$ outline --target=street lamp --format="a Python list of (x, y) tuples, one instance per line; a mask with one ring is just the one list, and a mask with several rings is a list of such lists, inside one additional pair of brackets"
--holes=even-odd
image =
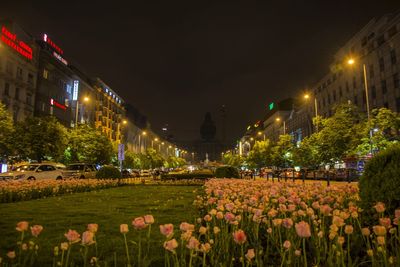
[[(318, 110), (317, 99), (315, 95), (314, 97), (314, 102), (315, 118), (319, 117), (318, 116)], [(305, 98), (308, 102), (308, 100), (310, 97), (310, 96), (307, 92), (304, 96), (304, 100)], [(316, 132), (318, 132), (318, 122), (315, 126)]]
[[(364, 85), (366, 100), (367, 117), (369, 130), (369, 136), (370, 150), (370, 154), (372, 154), (372, 131), (370, 125), (370, 112), (369, 101), (368, 84), (367, 79), (366, 66), (364, 62), (363, 65), (363, 71)], [(347, 61), (347, 64), (351, 66), (352, 66), (356, 63), (355, 59), (351, 58), (350, 57)]]
[[(78, 120), (79, 106), (79, 101), (77, 98), (76, 103), (76, 107), (75, 122), (75, 128), (76, 128), (78, 124)], [(88, 102), (90, 100), (89, 97), (87, 97), (87, 96), (83, 98), (83, 102)], [(82, 104), (83, 104), (82, 102), (81, 106), (82, 108)]]
[[(286, 133), (286, 124), (284, 119), (283, 121), (283, 135), (287, 134)], [(279, 118), (278, 116), (276, 119), (277, 122), (280, 122), (281, 120), (280, 116)]]
[(265, 142), (265, 133), (264, 133), (260, 131), (258, 131), (257, 135), (259, 136), (263, 135), (263, 139)]
[(158, 138), (154, 138), (151, 142), (152, 149), (153, 147), (154, 149), (153, 145), (155, 141), (156, 143), (158, 140)]
[(139, 134), (139, 140), (138, 138), (139, 142), (139, 144), (140, 154), (142, 151), (141, 136), (141, 135), (146, 136), (147, 134), (146, 130), (145, 132), (144, 130), (143, 132)]

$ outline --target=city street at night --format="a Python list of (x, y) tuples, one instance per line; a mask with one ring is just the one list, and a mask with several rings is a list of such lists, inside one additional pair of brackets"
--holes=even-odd
[(265, 266), (400, 267), (400, 4), (399, 0), (367, 1), (188, 1), (164, 1), (103, 2), (83, 1), (40, 2), (5, 1), (0, 7), (0, 267), (194, 267), (217, 266), (236, 267)]

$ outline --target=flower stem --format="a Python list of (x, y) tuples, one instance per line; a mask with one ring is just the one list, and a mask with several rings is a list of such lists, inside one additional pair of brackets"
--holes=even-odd
[(125, 232), (123, 235), (124, 236), (125, 246), (127, 258), (127, 262), (128, 262), (127, 266), (130, 267), (131, 267), (131, 265), (129, 253), (127, 241)]
[(306, 251), (305, 238), (303, 238), (303, 244), (304, 258), (304, 267), (307, 267), (307, 260)]

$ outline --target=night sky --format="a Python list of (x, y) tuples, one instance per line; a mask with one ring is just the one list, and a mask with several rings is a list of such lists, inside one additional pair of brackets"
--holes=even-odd
[(158, 4), (152, 1), (130, 1), (128, 6), (121, 1), (108, 1), (104, 4), (98, 1), (75, 3), (71, 1), (1, 1), (0, 16), (13, 19), (34, 36), (45, 32), (62, 48), (66, 59), (77, 62), (89, 75), (99, 77), (128, 102), (135, 106), (148, 117), (152, 127), (156, 132), (161, 132), (161, 127), (166, 123), (177, 141), (200, 139), (199, 129), (206, 111), (210, 111), (217, 126), (217, 135), (221, 135), (221, 116), (219, 109), (224, 103), (227, 111), (227, 138), (234, 141), (243, 134), (247, 125), (263, 117), (268, 103), (298, 94), (311, 86), (328, 71), (333, 55), (345, 42), (372, 18), (399, 9), (400, 1), (258, 1), (163, 1)]

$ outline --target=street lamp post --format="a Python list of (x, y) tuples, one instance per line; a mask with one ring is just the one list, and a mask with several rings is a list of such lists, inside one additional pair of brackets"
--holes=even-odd
[[(78, 120), (79, 106), (79, 101), (77, 98), (76, 102), (75, 123), (75, 128), (76, 128), (78, 124)], [(83, 100), (84, 102), (88, 102), (89, 101), (89, 97), (84, 97)], [(82, 108), (82, 103), (81, 106)]]
[[(287, 134), (286, 133), (286, 123), (284, 119), (283, 121), (283, 135)], [(279, 118), (276, 118), (277, 123), (278, 122), (281, 121), (281, 118), (277, 117)]]
[[(369, 136), (370, 150), (370, 154), (372, 154), (372, 130), (370, 126), (370, 112), (369, 99), (368, 86), (367, 77), (366, 66), (364, 62), (363, 64), (363, 71), (364, 85), (366, 101), (367, 116), (369, 131)], [(355, 64), (355, 60), (353, 58), (349, 58), (351, 59), (348, 59), (347, 64), (351, 66)]]
[[(318, 116), (318, 110), (317, 99), (315, 95), (314, 97), (314, 104), (315, 118), (319, 117)], [(309, 94), (305, 94), (304, 97), (307, 101), (310, 97), (310, 95)], [(318, 132), (318, 122), (315, 126), (316, 128), (316, 132)]]
[(259, 136), (263, 135), (263, 141), (265, 141), (265, 133), (264, 133), (260, 131), (257, 133), (258, 135)]

